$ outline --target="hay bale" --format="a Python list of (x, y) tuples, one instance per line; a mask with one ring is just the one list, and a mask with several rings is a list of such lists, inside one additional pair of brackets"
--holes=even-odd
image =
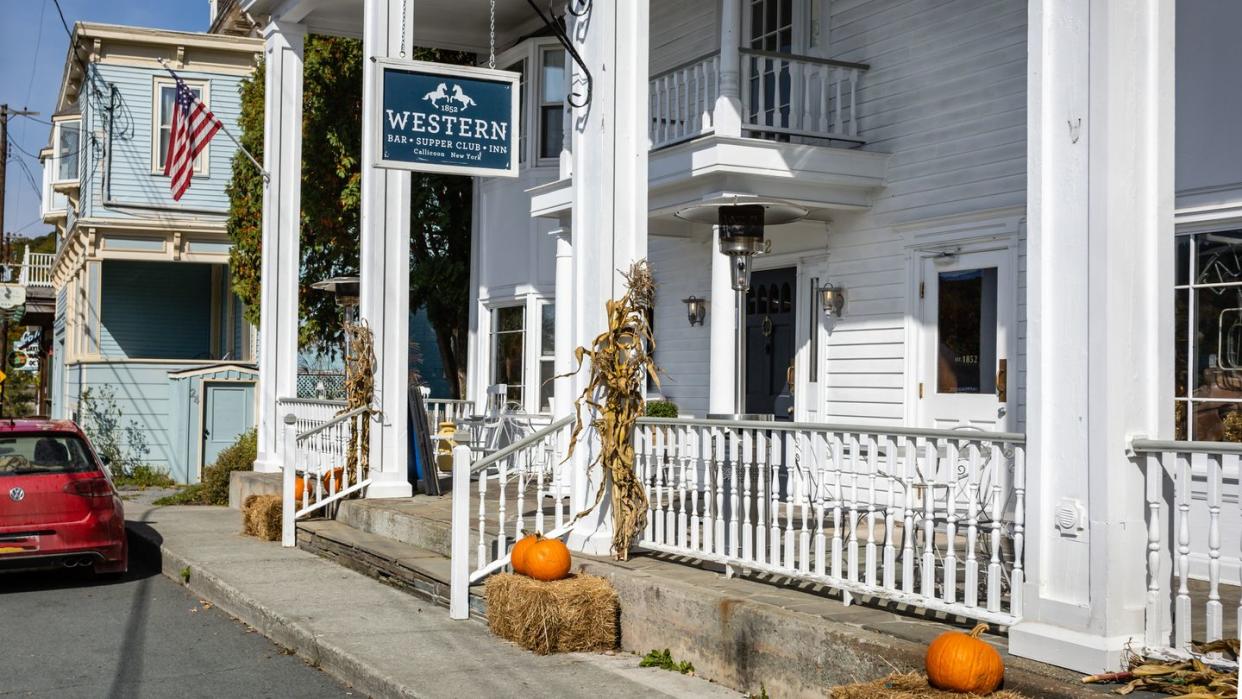
[(278, 495), (249, 495), (242, 505), (243, 521), (243, 533), (252, 536), (269, 541), (276, 541), (282, 538), (282, 497)]
[[(944, 691), (933, 688), (929, 685), (925, 676), (920, 673), (895, 673), (887, 677), (864, 683), (841, 686), (832, 689), (830, 695), (831, 699), (963, 699), (972, 695)], [(1022, 694), (1006, 690), (999, 690), (987, 696), (993, 699), (1024, 699)]]
[(484, 586), (489, 627), (494, 634), (541, 655), (553, 652), (606, 651), (618, 647), (618, 596), (606, 579), (579, 573), (561, 581), (544, 582), (520, 575), (501, 573), (489, 578)]

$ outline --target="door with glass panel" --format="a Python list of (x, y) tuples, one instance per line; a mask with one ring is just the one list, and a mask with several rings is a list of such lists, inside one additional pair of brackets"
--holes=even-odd
[(745, 113), (747, 124), (762, 128), (789, 129), (791, 112), (798, 107), (792, 103), (792, 83), (796, 76), (791, 75), (792, 64), (787, 57), (792, 54), (805, 52), (803, 44), (803, 22), (796, 21), (795, 15), (805, 9), (805, 0), (743, 0), (743, 17), (745, 42), (742, 48)]
[(1010, 430), (1014, 390), (1011, 379), (1015, 371), (1014, 358), (1010, 350), (1015, 331), (1014, 283), (1010, 253), (1004, 250), (968, 253), (942, 253), (922, 259), (919, 289), (920, 324), (919, 369), (917, 377), (917, 398), (919, 421), (923, 426), (942, 429)]

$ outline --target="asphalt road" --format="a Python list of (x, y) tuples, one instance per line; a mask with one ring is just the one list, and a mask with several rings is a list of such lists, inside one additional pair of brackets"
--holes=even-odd
[(351, 695), (343, 686), (220, 611), (200, 602), (181, 586), (160, 575), (157, 562), (138, 554), (131, 544), (130, 573), (115, 582), (97, 582), (88, 574), (0, 574), (0, 697), (230, 697), (339, 697)]

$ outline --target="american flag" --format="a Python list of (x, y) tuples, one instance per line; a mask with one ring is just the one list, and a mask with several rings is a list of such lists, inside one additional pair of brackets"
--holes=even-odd
[(220, 122), (195, 95), (191, 89), (172, 70), (168, 69), (176, 81), (176, 89), (164, 175), (170, 177), (170, 187), (174, 201), (178, 201), (190, 186), (195, 159), (222, 126)]

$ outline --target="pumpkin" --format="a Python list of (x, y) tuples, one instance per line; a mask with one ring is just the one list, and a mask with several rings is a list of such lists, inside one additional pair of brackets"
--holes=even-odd
[(305, 480), (303, 475), (299, 474), (295, 476), (294, 492), (294, 502), (298, 504), (299, 508), (302, 503), (305, 491)]
[(928, 647), (925, 664), (929, 682), (933, 687), (947, 691), (986, 695), (997, 689), (1003, 680), (1004, 668), (1002, 658), (995, 648), (979, 639), (979, 635), (988, 629), (988, 624), (980, 623), (968, 634), (952, 631), (941, 634)]
[(532, 533), (527, 535), (518, 541), (513, 547), (510, 553), (510, 561), (512, 569), (515, 573), (526, 574), (526, 559), (530, 549), (533, 545), (543, 538), (539, 533)]
[(523, 563), (526, 575), (541, 581), (551, 581), (560, 580), (568, 576), (571, 566), (571, 557), (568, 549), (563, 542), (558, 539), (540, 539), (529, 547), (526, 552)]
[[(321, 480), (323, 487), (325, 496), (331, 493), (341, 491), (343, 484), (343, 475), (344, 471), (343, 467), (337, 467), (328, 472), (323, 474)], [(335, 481), (335, 489), (332, 488), (332, 481)]]

